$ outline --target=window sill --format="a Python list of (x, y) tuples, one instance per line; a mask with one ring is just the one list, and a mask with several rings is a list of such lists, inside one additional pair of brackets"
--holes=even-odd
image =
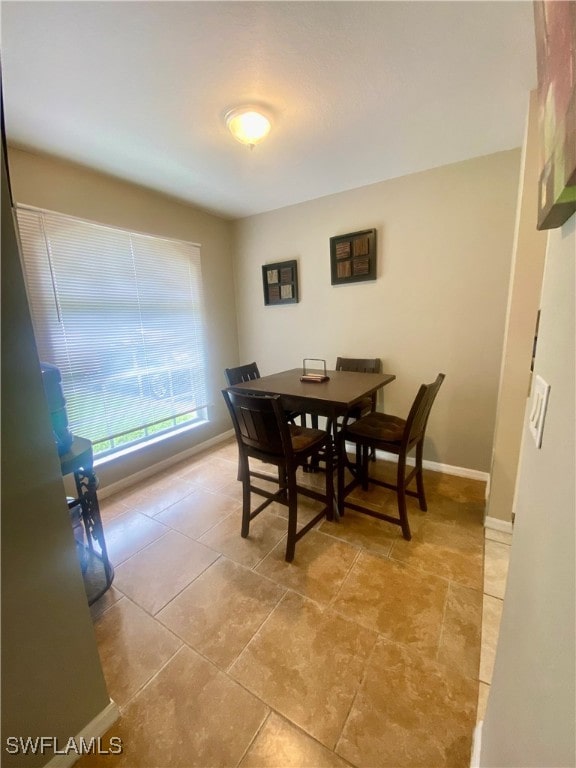
[(207, 418), (202, 418), (191, 424), (188, 424), (182, 427), (146, 440), (119, 450), (105, 456), (94, 458), (94, 468), (108, 465), (123, 457), (129, 456), (149, 447), (169, 440), (175, 436), (191, 431), (210, 422)]

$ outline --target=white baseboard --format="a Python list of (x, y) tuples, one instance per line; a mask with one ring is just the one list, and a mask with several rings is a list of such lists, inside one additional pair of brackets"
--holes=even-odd
[[(484, 482), (489, 482), (490, 477), (489, 473), (467, 468), (444, 464), (427, 460), (423, 460), (423, 468), (455, 476), (459, 476)], [(397, 463), (398, 458), (395, 454), (391, 454), (386, 452), (377, 450), (377, 457), (387, 461)], [(407, 457), (407, 464), (414, 467), (415, 461), (414, 457)]]
[[(87, 743), (93, 738), (97, 739), (116, 723), (120, 716), (118, 707), (114, 701), (110, 700), (106, 708), (103, 710), (74, 737), (76, 744), (80, 744), (82, 738)], [(46, 764), (45, 768), (69, 768), (79, 759), (80, 755), (73, 749), (66, 754), (57, 754)]]
[(481, 743), (482, 735), (483, 721), (479, 721), (476, 725), (473, 734), (470, 768), (480, 768)]
[(511, 534), (513, 533), (513, 527), (512, 522), (499, 519), (494, 517), (486, 516), (484, 523), (484, 527), (490, 529), (499, 531)]
[(455, 476), (459, 476), (484, 482), (488, 483), (490, 478), (489, 473), (469, 468), (459, 467), (452, 465), (441, 464), (441, 463), (423, 460), (423, 467), (430, 470), (444, 473)]
[(133, 486), (143, 480), (195, 455), (200, 453), (215, 445), (225, 441), (234, 436), (234, 431), (230, 430), (179, 453), (153, 465), (153, 466), (128, 476), (116, 482), (98, 489), (98, 495), (101, 500), (107, 497)]
[[(145, 479), (195, 455), (200, 453), (215, 445), (234, 437), (234, 431), (230, 430), (158, 463), (151, 467), (126, 477), (119, 481), (108, 485), (99, 489), (98, 494), (101, 499), (105, 498), (130, 487)], [(463, 477), (489, 483), (490, 476), (487, 472), (424, 460), (423, 467), (432, 471)], [(377, 450), (378, 457), (386, 461), (397, 462), (397, 455)], [(408, 457), (407, 463), (413, 467), (415, 461), (414, 457)]]

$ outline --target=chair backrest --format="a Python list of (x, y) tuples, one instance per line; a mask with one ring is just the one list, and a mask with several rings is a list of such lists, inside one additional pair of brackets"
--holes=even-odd
[(260, 378), (260, 374), (256, 362), (252, 362), (252, 363), (232, 368), (225, 369), (225, 374), (227, 382), (229, 386)]
[(227, 390), (221, 390), (231, 416), (240, 450), (247, 449), (250, 454), (266, 455), (278, 457), (292, 454), (292, 448), (290, 434), (283, 408), (280, 404), (280, 396), (239, 393)]
[[(345, 371), (367, 373), (381, 373), (381, 360), (378, 358), (364, 359), (338, 357), (336, 361), (336, 371)], [(372, 404), (372, 411), (376, 410), (377, 398), (377, 394), (375, 391), (370, 397)]]
[(336, 371), (347, 371), (369, 373), (381, 373), (381, 361), (379, 358), (369, 359), (362, 359), (338, 357), (336, 361)]
[(422, 384), (412, 405), (407, 419), (403, 438), (403, 442), (408, 445), (412, 444), (423, 439), (431, 409), (439, 389), (446, 375), (441, 372), (435, 381), (429, 384)]

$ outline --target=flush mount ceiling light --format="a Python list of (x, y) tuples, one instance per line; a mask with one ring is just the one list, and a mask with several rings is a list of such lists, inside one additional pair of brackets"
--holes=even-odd
[(236, 140), (249, 146), (251, 149), (268, 135), (271, 127), (271, 120), (260, 107), (248, 106), (245, 106), (233, 109), (226, 113), (225, 117), (226, 125)]

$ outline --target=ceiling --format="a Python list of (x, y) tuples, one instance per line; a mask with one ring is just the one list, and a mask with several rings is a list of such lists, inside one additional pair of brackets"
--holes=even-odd
[[(2, 0), (2, 70), (7, 138), (10, 145), (57, 156), (168, 194), (225, 217), (241, 217), (522, 145), (529, 91), (537, 85), (532, 2), (478, 2), (355, 2), (218, 2), (138, 2), (35, 2)], [(231, 107), (254, 102), (267, 106), (275, 118), (267, 141), (251, 150), (232, 139), (222, 117)]]

